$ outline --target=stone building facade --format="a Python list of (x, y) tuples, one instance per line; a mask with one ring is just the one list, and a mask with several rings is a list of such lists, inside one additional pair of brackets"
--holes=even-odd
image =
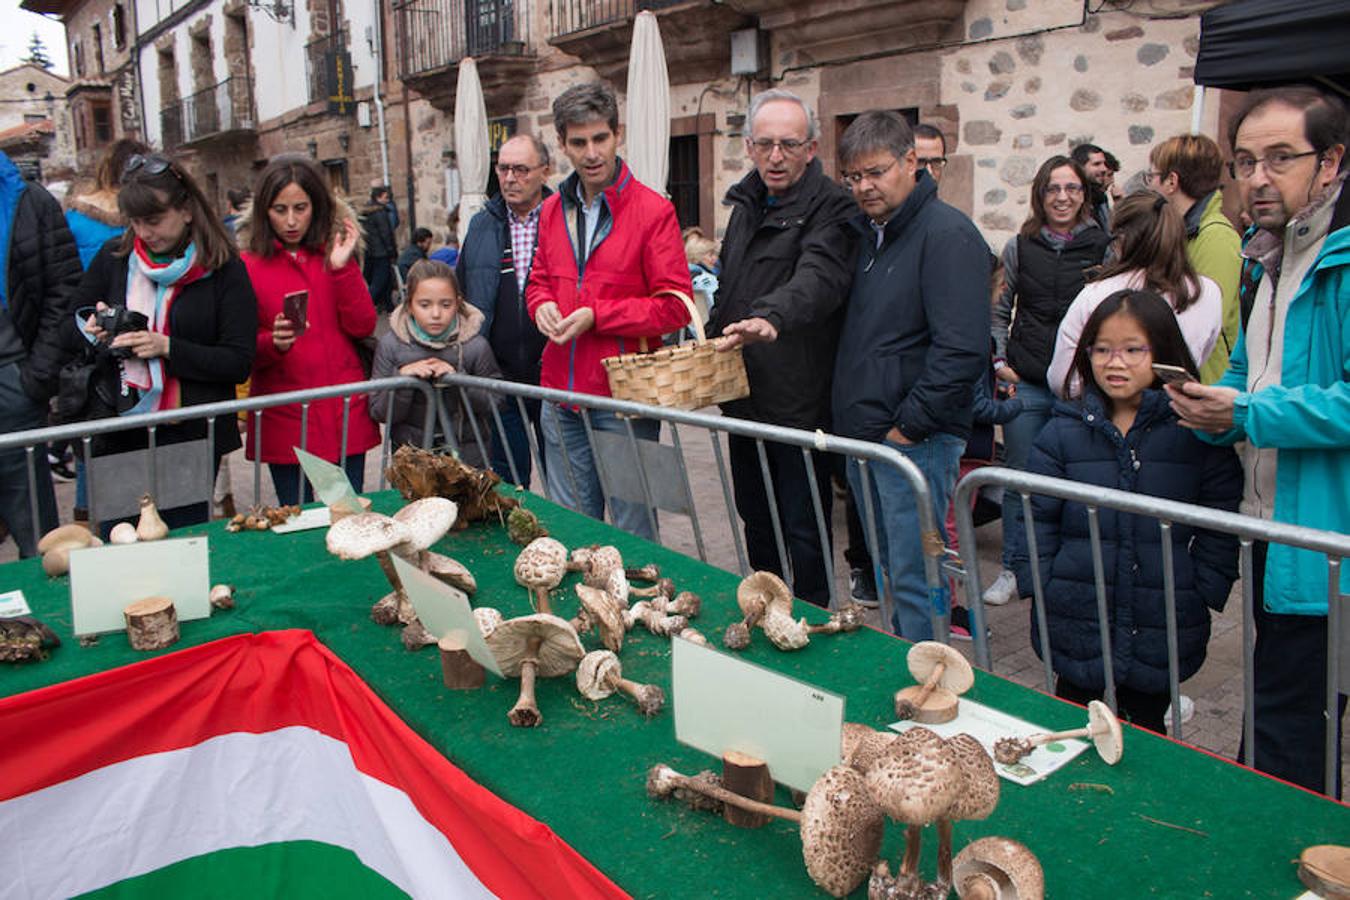
[(70, 80), (34, 65), (26, 63), (0, 72), (0, 148), (27, 174), (47, 180), (69, 180), (75, 171), (75, 148), (71, 139), (71, 119), (66, 95)]

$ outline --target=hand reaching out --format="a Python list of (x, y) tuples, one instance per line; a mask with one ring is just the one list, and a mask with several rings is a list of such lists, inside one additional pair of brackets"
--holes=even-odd
[(715, 342), (716, 349), (720, 351), (729, 350), (738, 346), (775, 341), (778, 336), (778, 331), (770, 321), (760, 317), (753, 317), (732, 323), (723, 328), (722, 335)]

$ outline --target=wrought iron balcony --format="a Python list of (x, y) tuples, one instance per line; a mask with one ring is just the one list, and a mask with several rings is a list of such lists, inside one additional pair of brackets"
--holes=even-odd
[(399, 41), (399, 73), (401, 78), (414, 79), (431, 75), (455, 66), (465, 57), (519, 57), (525, 54), (528, 27), (526, 17), (529, 6), (528, 0), (396, 0), (393, 7), (397, 17)]
[(551, 14), (551, 32), (553, 39), (562, 38), (592, 29), (618, 23), (627, 23), (641, 10), (657, 10), (676, 5), (685, 0), (553, 0), (550, 4)]
[(193, 94), (182, 101), (181, 128), (184, 142), (192, 142), (216, 136), (245, 131), (253, 131), (255, 127), (251, 86), (247, 78), (231, 77), (211, 87)]
[(345, 52), (349, 43), (346, 28), (337, 33), (317, 38), (306, 45), (305, 50), (308, 91), (308, 99), (310, 103), (326, 100), (331, 94), (326, 75), (329, 68), (329, 54)]

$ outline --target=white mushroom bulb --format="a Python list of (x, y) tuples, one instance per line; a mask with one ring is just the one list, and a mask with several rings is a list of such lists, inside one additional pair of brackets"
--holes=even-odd
[(609, 650), (596, 650), (584, 656), (577, 668), (576, 679), (579, 692), (589, 700), (600, 700), (609, 697), (617, 690), (631, 698), (643, 715), (650, 718), (660, 712), (665, 704), (665, 693), (659, 686), (635, 682), (623, 678), (621, 664), (617, 656)]

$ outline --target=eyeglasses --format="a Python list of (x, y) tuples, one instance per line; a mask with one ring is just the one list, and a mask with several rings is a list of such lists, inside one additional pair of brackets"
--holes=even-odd
[(1109, 363), (1114, 357), (1119, 356), (1126, 366), (1133, 367), (1140, 365), (1151, 352), (1151, 347), (1144, 345), (1136, 345), (1119, 348), (1099, 344), (1088, 347), (1088, 353), (1092, 362), (1099, 365)]
[(541, 168), (543, 164), (533, 166), (499, 164), (495, 166), (495, 170), (499, 178), (506, 178), (509, 174), (519, 179), (525, 178), (528, 174), (536, 169)]
[(750, 140), (749, 143), (754, 152), (763, 156), (771, 156), (774, 149), (780, 149), (785, 156), (795, 156), (803, 152), (810, 142), (802, 140), (792, 139), (773, 140), (763, 138)]
[(142, 175), (150, 177), (158, 176), (166, 171), (171, 171), (178, 178), (178, 173), (173, 168), (172, 161), (160, 154), (138, 154), (129, 157), (123, 169), (122, 178), (125, 179), (134, 175), (138, 177)]
[(936, 157), (930, 158), (918, 157), (917, 162), (918, 168), (927, 168), (931, 171), (935, 172), (940, 171), (944, 168), (948, 161), (946, 157)]
[(1050, 184), (1045, 186), (1041, 192), (1043, 197), (1050, 198), (1062, 193), (1070, 197), (1075, 197), (1080, 196), (1083, 192), (1083, 187), (1080, 183), (1062, 184), (1064, 185)]
[(1290, 169), (1296, 159), (1321, 154), (1320, 150), (1312, 150), (1304, 152), (1292, 153), (1281, 151), (1275, 151), (1259, 159), (1248, 154), (1237, 155), (1228, 165), (1229, 172), (1232, 177), (1245, 180), (1253, 176), (1257, 163), (1262, 163), (1269, 174), (1281, 174)]
[(855, 188), (859, 186), (864, 179), (874, 184), (898, 164), (898, 160), (894, 160), (883, 168), (873, 168), (859, 172), (845, 173), (841, 175), (841, 180), (845, 186)]

